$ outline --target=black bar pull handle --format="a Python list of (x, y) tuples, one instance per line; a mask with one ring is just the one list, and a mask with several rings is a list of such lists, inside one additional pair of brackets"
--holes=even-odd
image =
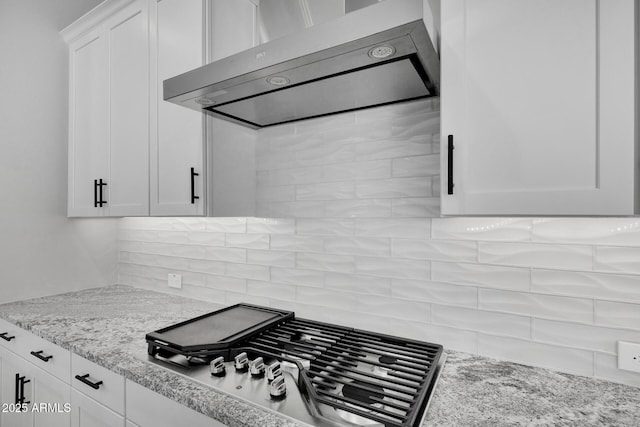
[(194, 168), (192, 167), (190, 168), (191, 174), (190, 173), (191, 187), (191, 204), (195, 204), (195, 200), (200, 199), (198, 198), (200, 197), (195, 195), (195, 177), (200, 175), (198, 174), (200, 173), (196, 173)]
[(101, 179), (99, 181), (98, 187), (99, 185), (99, 201), (98, 203), (100, 207), (101, 207), (108, 202), (103, 199), (103, 186), (105, 186), (108, 184)]
[(453, 135), (448, 135), (448, 161), (447, 184), (447, 194), (452, 195), (454, 186), (453, 179), (453, 152), (454, 148), (453, 139)]
[(20, 396), (17, 403), (24, 404), (28, 404), (31, 402), (25, 400), (24, 389), (25, 384), (30, 382), (30, 380), (27, 380), (25, 376), (19, 376), (19, 374), (15, 374), (17, 375), (17, 380), (20, 384)]
[(10, 334), (7, 332), (5, 332), (0, 334), (0, 338), (1, 338), (6, 341), (10, 341), (16, 338), (14, 337), (16, 336), (11, 336), (7, 335)]
[(20, 388), (19, 387), (20, 381), (20, 377), (19, 373), (16, 373), (15, 376), (15, 403), (16, 405), (20, 403), (20, 399), (19, 392)]
[(98, 193), (97, 195), (98, 181), (96, 180), (94, 180), (94, 207), (98, 207)]
[(41, 351), (31, 351), (30, 354), (39, 359), (45, 362), (47, 362), (54, 357), (52, 356), (54, 355), (43, 355), (43, 350), (39, 350)]
[(85, 384), (97, 390), (103, 383), (103, 381), (101, 381), (93, 382), (88, 379), (89, 378), (89, 374), (84, 374), (86, 375), (76, 375), (75, 378)]

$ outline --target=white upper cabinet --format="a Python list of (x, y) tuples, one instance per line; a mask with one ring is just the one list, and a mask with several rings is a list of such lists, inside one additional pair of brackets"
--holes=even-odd
[(163, 81), (203, 65), (205, 57), (205, 25), (206, 2), (198, 0), (151, 0), (150, 6), (151, 30), (150, 56), (152, 73), (150, 106), (151, 116), (151, 143), (150, 147), (151, 175), (150, 189), (151, 209), (151, 216), (174, 215), (203, 215), (205, 211), (204, 130), (204, 117), (202, 113), (196, 112), (163, 100)]
[(442, 68), (441, 104), (442, 215), (633, 215), (636, 190), (635, 105), (636, 77), (634, 73), (636, 53), (634, 0), (473, 0), (446, 0), (441, 3), (442, 19), (441, 60)]
[(111, 14), (109, 18), (94, 25), (84, 34), (75, 37), (76, 31), (71, 27), (63, 32), (71, 41), (69, 45), (70, 61), (69, 132), (69, 173), (68, 216), (131, 216), (148, 215), (149, 209), (148, 192), (148, 154), (149, 132), (148, 93), (148, 39), (146, 1), (137, 0)]

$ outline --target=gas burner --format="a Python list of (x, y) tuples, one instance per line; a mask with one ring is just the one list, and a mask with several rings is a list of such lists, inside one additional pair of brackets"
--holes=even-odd
[(341, 391), (343, 396), (361, 403), (368, 405), (379, 403), (384, 397), (384, 391), (382, 387), (369, 385), (360, 381), (354, 381), (344, 385)]
[(245, 304), (234, 306), (147, 334), (149, 360), (246, 401), (317, 427), (341, 425), (388, 427), (419, 427), (424, 419), (428, 403), (445, 359), (442, 346), (329, 324), (296, 318), (293, 313)]

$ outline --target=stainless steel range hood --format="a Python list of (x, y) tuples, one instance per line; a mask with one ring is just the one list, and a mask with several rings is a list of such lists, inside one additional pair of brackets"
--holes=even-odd
[(423, 20), (423, 0), (387, 0), (345, 15), (328, 22), (279, 38), (164, 81), (164, 99), (177, 104), (253, 128), (258, 128), (332, 114), (438, 95), (439, 77), (439, 60)]

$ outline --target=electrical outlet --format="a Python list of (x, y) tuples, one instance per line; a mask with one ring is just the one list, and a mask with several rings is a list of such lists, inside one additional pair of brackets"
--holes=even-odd
[(618, 368), (630, 371), (640, 372), (640, 343), (635, 343), (620, 341), (618, 341)]
[(179, 274), (173, 274), (169, 273), (168, 276), (168, 286), (174, 288), (178, 288), (179, 290), (182, 286), (182, 276)]

